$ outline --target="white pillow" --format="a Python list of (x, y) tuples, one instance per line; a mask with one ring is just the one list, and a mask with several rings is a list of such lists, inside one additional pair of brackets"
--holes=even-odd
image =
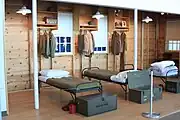
[(51, 70), (42, 70), (39, 72), (42, 76), (53, 77), (58, 77), (65, 76), (69, 75), (69, 72), (64, 70), (57, 69), (53, 69)]
[(166, 67), (173, 66), (175, 65), (174, 61), (167, 61), (169, 60), (165, 61), (157, 62), (151, 64), (152, 67), (156, 67), (162, 70), (163, 69)]

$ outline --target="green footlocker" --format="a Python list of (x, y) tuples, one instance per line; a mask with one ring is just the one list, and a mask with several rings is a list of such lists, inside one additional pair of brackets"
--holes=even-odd
[[(150, 77), (149, 72), (148, 70), (143, 70), (141, 71), (129, 72), (128, 75), (128, 79), (129, 95), (129, 100), (133, 102), (140, 103), (138, 104), (148, 103), (146, 102), (150, 101), (150, 95), (151, 81)], [(153, 100), (157, 100), (162, 99), (162, 87), (154, 85), (153, 90)]]
[(77, 112), (81, 114), (86, 116), (90, 116), (100, 114), (105, 112), (112, 111), (117, 109), (117, 96), (106, 93), (101, 94), (97, 93), (99, 94), (94, 94), (83, 96), (77, 97)]

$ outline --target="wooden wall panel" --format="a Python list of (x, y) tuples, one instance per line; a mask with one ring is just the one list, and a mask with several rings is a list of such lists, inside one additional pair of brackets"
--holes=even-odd
[(72, 67), (73, 69), (72, 64), (72, 56), (63, 56), (61, 57), (55, 57), (53, 60), (53, 67), (51, 68), (56, 69), (61, 69), (66, 70), (70, 72), (71, 72), (72, 75)]
[[(14, 8), (7, 7), (6, 18), (6, 28), (5, 32), (6, 46), (6, 59), (7, 67), (8, 89), (9, 91), (13, 91), (22, 90), (26, 89), (33, 88), (33, 58), (32, 33), (31, 28), (28, 28), (28, 26), (31, 26), (31, 17), (29, 23), (27, 17), (20, 15), (18, 15), (14, 12), (20, 7), (12, 7)], [(68, 71), (72, 74), (79, 77), (81, 72), (80, 67), (80, 56), (74, 51), (74, 56), (59, 56), (52, 59), (52, 60), (41, 57), (39, 57), (39, 70), (46, 69), (63, 69)], [(149, 42), (149, 51), (150, 61), (145, 53), (143, 61), (141, 59), (142, 55), (142, 51), (147, 53), (147, 25), (145, 25), (144, 34), (144, 50), (141, 49), (141, 42), (142, 38), (141, 37), (142, 33), (141, 29), (142, 25), (141, 23), (141, 19), (139, 19), (138, 30), (138, 68), (142, 67), (140, 63), (144, 62), (145, 66), (148, 66), (147, 61), (151, 62), (154, 58), (153, 54), (155, 53), (154, 49), (155, 39), (155, 27), (154, 23), (149, 25), (149, 37), (150, 35)], [(113, 30), (113, 16), (114, 12), (113, 9), (109, 9), (108, 14), (108, 18), (109, 22), (108, 27), (108, 33), (107, 33), (109, 37), (108, 41), (109, 45), (109, 54), (94, 54), (92, 58), (92, 62), (91, 66), (96, 66), (105, 69), (113, 70), (114, 61), (113, 56), (110, 49), (111, 47), (111, 37)], [(127, 49), (125, 57), (125, 63), (133, 64), (134, 60), (133, 55), (134, 57), (134, 22), (133, 11), (126, 11), (124, 15), (129, 16), (130, 20), (130, 28), (128, 32), (126, 32), (127, 38)], [(74, 21), (73, 26), (74, 24), (74, 40), (77, 40), (77, 36), (79, 32), (79, 19), (79, 14), (91, 14), (95, 12), (90, 7), (86, 6), (81, 7), (77, 5), (78, 6), (73, 6)], [(82, 61), (82, 68), (88, 67), (89, 63), (89, 59), (83, 56)], [(119, 62), (120, 61), (119, 56), (116, 56), (116, 62), (115, 67), (118, 71), (120, 67)], [(74, 42), (74, 48), (76, 46)], [(46, 8), (40, 7), (41, 8), (45, 9)], [(80, 11), (79, 9), (84, 9)]]
[(165, 39), (166, 33), (166, 18), (162, 16), (161, 16), (159, 20), (159, 32), (158, 47), (158, 58), (161, 59), (163, 58), (163, 55), (165, 51), (165, 41), (166, 37)]
[(5, 45), (6, 51), (5, 49), (6, 57), (6, 63), (7, 79), (7, 83), (8, 91), (13, 91), (27, 89), (29, 88), (29, 80), (30, 82), (29, 73), (29, 52), (28, 54), (29, 49), (28, 44), (29, 46), (28, 35), (28, 18), (19, 14), (16, 14), (16, 10), (17, 10), (21, 7), (22, 3), (21, 2), (23, 1), (16, 1), (16, 5), (15, 3), (9, 0), (7, 1), (6, 2), (6, 9), (5, 28)]

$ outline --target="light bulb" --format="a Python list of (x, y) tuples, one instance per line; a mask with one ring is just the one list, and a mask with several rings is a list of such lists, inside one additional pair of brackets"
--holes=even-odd
[(22, 12), (22, 15), (26, 15), (26, 12)]
[(104, 17), (105, 16), (99, 13), (101, 12), (97, 11), (95, 15), (92, 16), (92, 18), (96, 18), (98, 21), (99, 19)]

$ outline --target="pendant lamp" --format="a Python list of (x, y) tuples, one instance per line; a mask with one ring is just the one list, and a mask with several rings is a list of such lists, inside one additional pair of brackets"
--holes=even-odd
[(99, 19), (104, 17), (103, 13), (102, 15), (98, 10), (95, 15), (92, 16), (92, 18), (95, 18), (99, 20)]
[(16, 12), (16, 13), (24, 15), (32, 13), (31, 12), (31, 10), (26, 8), (26, 6), (23, 6), (23, 7)]
[(148, 23), (152, 21), (153, 21), (152, 18), (151, 19), (148, 15), (146, 18), (141, 21)]

